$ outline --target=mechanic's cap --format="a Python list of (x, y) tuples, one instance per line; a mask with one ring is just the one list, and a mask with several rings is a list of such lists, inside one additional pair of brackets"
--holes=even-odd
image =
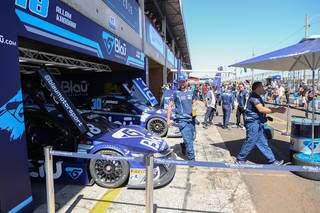
[(188, 77), (186, 73), (183, 72), (182, 71), (178, 77), (178, 81), (184, 81), (188, 79)]

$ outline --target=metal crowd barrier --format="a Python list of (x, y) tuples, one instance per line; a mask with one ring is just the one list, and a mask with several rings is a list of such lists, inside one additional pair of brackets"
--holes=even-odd
[[(290, 108), (293, 109), (304, 112), (307, 112), (312, 113), (312, 110), (305, 109), (298, 107), (294, 107), (296, 106), (289, 105)], [(288, 104), (277, 104), (270, 102), (264, 102), (267, 104), (277, 106), (288, 107)], [(316, 111), (315, 110), (315, 114), (320, 115), (320, 112)]]
[(104, 160), (119, 160), (134, 161), (145, 162), (146, 168), (146, 176), (147, 174), (146, 182), (145, 207), (146, 213), (154, 213), (153, 190), (154, 190), (153, 173), (154, 163), (161, 164), (173, 164), (181, 166), (208, 167), (212, 168), (233, 169), (239, 169), (262, 170), (282, 171), (301, 172), (320, 172), (320, 167), (312, 166), (284, 165), (280, 166), (263, 164), (241, 164), (218, 162), (196, 161), (171, 160), (154, 158), (153, 154), (145, 157), (146, 158), (124, 157), (118, 157), (106, 155), (94, 154), (86, 154), (52, 150), (52, 146), (44, 147), (45, 159), (46, 185), (47, 205), (47, 213), (55, 213), (55, 196), (54, 191), (53, 168), (53, 156), (67, 157), (76, 158), (95, 159)]

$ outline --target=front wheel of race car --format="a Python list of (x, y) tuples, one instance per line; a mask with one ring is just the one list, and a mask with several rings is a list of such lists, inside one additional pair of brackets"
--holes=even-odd
[[(127, 181), (129, 174), (129, 165), (127, 161), (123, 160), (115, 161), (117, 160), (103, 160), (91, 159), (89, 165), (90, 173), (92, 177), (96, 184), (103, 187), (110, 188), (116, 188), (121, 186)], [(122, 156), (119, 153), (111, 150), (102, 150), (94, 154), (99, 154), (117, 156)]]
[(166, 123), (166, 121), (162, 118), (153, 118), (149, 120), (147, 124), (147, 130), (152, 131), (150, 132), (154, 133), (159, 136), (162, 137), (166, 136), (168, 129)]

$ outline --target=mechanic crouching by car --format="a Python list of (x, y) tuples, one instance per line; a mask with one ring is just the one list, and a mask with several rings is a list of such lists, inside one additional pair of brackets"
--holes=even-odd
[(269, 164), (280, 165), (284, 162), (276, 160), (274, 155), (271, 149), (268, 144), (268, 140), (267, 139), (264, 130), (264, 124), (267, 120), (266, 114), (275, 113), (285, 113), (286, 109), (283, 107), (273, 108), (269, 108), (265, 107), (264, 103), (261, 97), (265, 92), (262, 82), (255, 82), (252, 86), (252, 92), (249, 97), (245, 114), (246, 139), (247, 140), (243, 143), (239, 154), (238, 154), (236, 163), (241, 164), (245, 163), (247, 157), (256, 145), (261, 152), (267, 159)]
[[(187, 89), (187, 75), (180, 74), (178, 78), (179, 84), (179, 89), (173, 93), (172, 99), (170, 100), (167, 111), (167, 125), (169, 128), (171, 124), (171, 120), (170, 120), (173, 107), (175, 106), (175, 120), (181, 133), (183, 140), (184, 148), (182, 145), (182, 152), (186, 151), (185, 152), (188, 160), (195, 161), (195, 154), (193, 145), (195, 137), (195, 128), (193, 116), (192, 117), (193, 106), (195, 103), (195, 97), (193, 91)], [(185, 151), (184, 149), (185, 146)]]

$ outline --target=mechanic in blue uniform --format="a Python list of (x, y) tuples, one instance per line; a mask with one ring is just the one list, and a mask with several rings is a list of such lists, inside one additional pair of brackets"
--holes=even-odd
[(169, 103), (167, 111), (167, 125), (169, 128), (171, 124), (171, 120), (170, 120), (173, 107), (175, 106), (175, 122), (177, 123), (183, 139), (187, 158), (189, 160), (195, 160), (195, 156), (194, 149), (193, 145), (195, 137), (195, 129), (194, 120), (192, 114), (193, 106), (195, 102), (195, 97), (193, 91), (187, 89), (188, 83), (186, 74), (181, 74), (178, 79), (179, 83), (179, 89), (173, 93), (173, 96)]
[(224, 129), (229, 128), (229, 124), (231, 113), (234, 108), (234, 100), (235, 98), (231, 90), (231, 87), (230, 87), (222, 93), (221, 98), (223, 114), (223, 127)]
[(240, 120), (241, 120), (241, 115), (243, 115), (243, 121), (244, 119), (244, 114), (247, 102), (249, 95), (249, 94), (245, 88), (244, 87), (243, 83), (240, 83), (238, 87), (239, 91), (238, 95), (237, 96), (238, 105), (236, 113), (236, 123), (237, 127), (238, 127), (242, 128)]
[(276, 160), (274, 155), (270, 147), (269, 147), (267, 139), (265, 135), (264, 128), (264, 124), (267, 120), (266, 114), (275, 113), (285, 113), (286, 108), (282, 107), (274, 108), (269, 108), (265, 107), (264, 103), (261, 97), (265, 92), (262, 82), (255, 82), (252, 86), (252, 92), (249, 97), (245, 114), (246, 139), (242, 146), (239, 154), (238, 154), (236, 163), (240, 164), (245, 163), (247, 157), (254, 147), (257, 146), (258, 148), (267, 159), (270, 164), (280, 165), (284, 162)]

